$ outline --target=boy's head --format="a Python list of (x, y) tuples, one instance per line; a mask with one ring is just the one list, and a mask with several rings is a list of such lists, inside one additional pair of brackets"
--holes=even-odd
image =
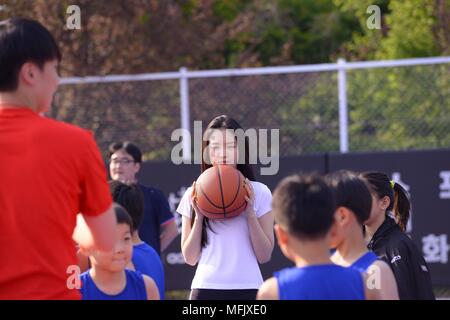
[(142, 220), (144, 208), (144, 196), (139, 186), (135, 184), (126, 184), (115, 180), (109, 181), (110, 191), (112, 195), (113, 201), (122, 206), (128, 213), (132, 220), (132, 232), (136, 231), (139, 227)]
[(332, 225), (335, 206), (335, 201), (332, 191), (322, 178), (316, 175), (292, 175), (282, 180), (275, 190), (273, 197), (273, 208), (276, 224), (276, 234), (281, 248), (287, 256), (286, 247), (288, 241), (288, 237), (291, 236), (301, 241), (312, 241), (319, 240), (326, 237)]
[(351, 228), (355, 228), (362, 232), (362, 225), (370, 216), (372, 202), (372, 198), (369, 190), (364, 180), (354, 173), (349, 171), (342, 170), (328, 175), (326, 179), (334, 193), (336, 198), (335, 223), (335, 227), (331, 242), (332, 247), (338, 247), (348, 233)]
[(96, 251), (89, 253), (91, 264), (97, 268), (101, 268), (110, 272), (117, 272), (125, 269), (131, 260), (133, 247), (132, 240), (132, 229), (133, 223), (131, 217), (124, 208), (117, 204), (114, 204), (114, 209), (117, 221), (116, 236), (117, 241), (114, 247), (113, 251), (106, 252), (100, 251)]
[(135, 182), (135, 177), (140, 168), (142, 160), (142, 153), (140, 149), (135, 145), (129, 142), (113, 142), (109, 147), (110, 171), (111, 178), (114, 180), (118, 180), (124, 182)]
[(0, 22), (0, 95), (10, 94), (15, 96), (19, 95), (22, 100), (29, 101), (31, 107), (37, 111), (44, 112), (50, 108), (53, 95), (59, 83), (58, 70), (57, 70), (61, 55), (57, 45), (54, 39), (48, 30), (39, 23), (33, 20), (18, 18), (12, 18)]

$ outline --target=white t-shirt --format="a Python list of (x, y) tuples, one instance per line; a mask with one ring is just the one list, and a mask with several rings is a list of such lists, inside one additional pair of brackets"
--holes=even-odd
[[(211, 229), (207, 229), (208, 244), (202, 248), (201, 254), (193, 281), (191, 287), (193, 289), (258, 289), (263, 282), (262, 276), (259, 267), (251, 242), (247, 218), (241, 215), (228, 219), (218, 220), (209, 220)], [(271, 192), (267, 186), (259, 182), (251, 181), (255, 196), (254, 205), (254, 209), (257, 216), (259, 218), (271, 211), (272, 196)], [(186, 190), (181, 200), (177, 209), (178, 213), (191, 219), (191, 212), (190, 197), (192, 190), (192, 186)]]

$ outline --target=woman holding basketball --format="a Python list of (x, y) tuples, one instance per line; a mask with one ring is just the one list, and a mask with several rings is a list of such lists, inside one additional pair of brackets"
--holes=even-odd
[[(191, 287), (190, 300), (252, 300), (256, 298), (257, 291), (263, 282), (258, 263), (264, 263), (270, 260), (274, 244), (273, 226), (274, 222), (271, 207), (272, 194), (266, 185), (255, 181), (252, 169), (249, 163), (249, 143), (246, 137), (244, 147), (237, 143), (236, 137), (232, 132), (242, 128), (235, 120), (227, 116), (223, 115), (213, 119), (208, 126), (202, 144), (202, 158), (201, 171), (203, 172), (213, 165), (224, 164), (232, 166), (241, 172), (246, 179), (245, 182), (247, 206), (244, 212), (238, 216), (225, 219), (209, 219), (202, 214), (195, 202), (195, 185), (186, 191), (177, 209), (178, 213), (182, 215), (182, 232), (181, 243), (182, 253), (186, 263), (190, 265), (198, 265)], [(245, 161), (241, 164), (237, 160), (243, 152)]]

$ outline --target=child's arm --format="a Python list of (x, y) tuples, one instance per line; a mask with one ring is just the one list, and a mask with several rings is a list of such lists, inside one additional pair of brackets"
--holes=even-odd
[(81, 249), (87, 253), (95, 249), (102, 251), (112, 251), (116, 241), (114, 232), (117, 222), (113, 207), (112, 205), (108, 210), (98, 216), (78, 215), (77, 218), (77, 224), (74, 231), (73, 238), (79, 245)]
[(146, 275), (143, 275), (144, 283), (146, 288), (147, 296), (147, 300), (160, 300), (160, 297), (158, 289), (153, 279)]
[(364, 280), (366, 296), (366, 300), (399, 300), (398, 291), (396, 281), (392, 271), (389, 266), (385, 262), (380, 260), (371, 265), (368, 270), (364, 275)]
[(278, 284), (276, 279), (277, 278), (273, 277), (265, 281), (261, 286), (258, 291), (257, 296), (257, 300), (279, 300)]
[(162, 253), (171, 243), (178, 235), (178, 228), (175, 219), (171, 219), (161, 225), (160, 244), (160, 249)]

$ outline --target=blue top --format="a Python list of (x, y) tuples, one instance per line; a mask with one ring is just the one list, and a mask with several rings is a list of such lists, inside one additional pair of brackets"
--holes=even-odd
[(351, 268), (346, 268), (332, 264), (315, 265), (298, 268), (296, 267), (282, 269), (274, 274), (277, 280), (280, 300), (365, 300), (365, 295), (363, 281), (361, 274), (358, 271)]
[(125, 270), (126, 276), (126, 285), (123, 291), (116, 295), (110, 295), (103, 292), (97, 287), (90, 275), (89, 270), (80, 275), (80, 277), (82, 284), (80, 291), (82, 295), (82, 300), (147, 300), (147, 294), (143, 277), (141, 273), (129, 270)]
[(133, 246), (133, 251), (132, 262), (136, 270), (152, 278), (155, 282), (158, 288), (160, 299), (163, 300), (164, 298), (165, 287), (164, 284), (164, 272), (163, 265), (161, 261), (160, 257), (156, 251), (152, 247), (145, 243), (141, 243)]
[(359, 271), (361, 273), (368, 271), (366, 270), (379, 258), (371, 251), (369, 251), (366, 253), (353, 263), (350, 267), (354, 269)]
[(140, 238), (153, 248), (160, 256), (160, 226), (165, 223), (175, 218), (174, 217), (170, 210), (169, 204), (167, 199), (161, 191), (155, 188), (149, 186), (145, 186), (139, 183), (139, 186), (143, 193), (144, 197), (144, 212), (141, 224), (139, 227), (139, 234)]

